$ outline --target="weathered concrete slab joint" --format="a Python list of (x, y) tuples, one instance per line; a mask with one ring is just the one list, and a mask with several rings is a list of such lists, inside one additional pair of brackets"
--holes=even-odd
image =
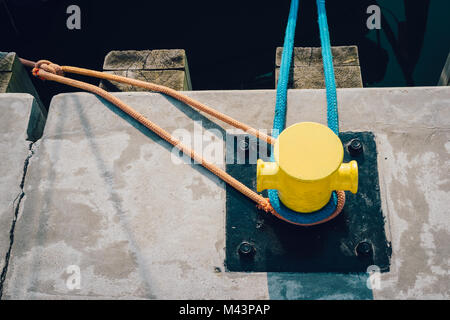
[(0, 111), (2, 115), (0, 119), (0, 232), (0, 295), (2, 294), (3, 286), (9, 266), (18, 218), (19, 218), (25, 194), (24, 192), (26, 177), (28, 170), (28, 165), (33, 153), (34, 142), (41, 136), (44, 128), (45, 118), (35, 99), (30, 94), (16, 93), (0, 93)]
[(3, 291), (3, 285), (6, 278), (7, 273), (13, 245), (14, 241), (14, 233), (16, 224), (19, 214), (21, 206), (22, 201), (25, 196), (24, 187), (27, 172), (30, 159), (34, 155), (33, 148), (33, 141), (29, 145), (29, 154), (24, 162), (23, 170), (22, 179), (20, 183), (20, 192), (14, 200), (12, 205), (14, 214), (9, 233), (9, 246), (5, 255), (3, 268), (0, 275), (0, 300), (2, 299)]

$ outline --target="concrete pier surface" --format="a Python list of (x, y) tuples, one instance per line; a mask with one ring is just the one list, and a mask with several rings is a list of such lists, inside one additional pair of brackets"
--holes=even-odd
[[(450, 221), (449, 217), (450, 87), (427, 87), (423, 88), (366, 88), (338, 89), (340, 131), (372, 131), (375, 135), (378, 151), (378, 163), (383, 212), (386, 220), (386, 232), (392, 245), (391, 269), (380, 275), (379, 287), (367, 288), (367, 274), (303, 273), (245, 273), (225, 272), (225, 184), (198, 164), (178, 163), (170, 145), (131, 120), (102, 99), (87, 93), (61, 94), (53, 98), (43, 137), (34, 145), (24, 186), (25, 193), (15, 231), (9, 268), (3, 286), (3, 299), (99, 299), (103, 298), (190, 299), (450, 299)], [(229, 127), (161, 94), (143, 92), (123, 93), (115, 95), (173, 134), (179, 128), (194, 132), (194, 121), (200, 122), (204, 130), (210, 130), (212, 139), (220, 141)], [(276, 90), (256, 90), (252, 91), (217, 91), (185, 92), (190, 96), (256, 128), (270, 129), (272, 125)], [(287, 125), (302, 121), (314, 121), (326, 124), (326, 90), (288, 90)], [(205, 145), (195, 147), (198, 152), (205, 149)]]
[(45, 121), (37, 102), (30, 94), (0, 93), (0, 177), (0, 275), (5, 266), (5, 262), (8, 258), (11, 241), (11, 233), (15, 219), (19, 212), (20, 206), (23, 199), (22, 185), (26, 172), (27, 160), (31, 154), (30, 148), (34, 140), (41, 136)]

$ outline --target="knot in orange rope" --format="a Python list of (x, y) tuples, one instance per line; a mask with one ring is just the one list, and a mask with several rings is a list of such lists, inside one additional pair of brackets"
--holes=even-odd
[(35, 65), (35, 66), (32, 71), (33, 76), (39, 76), (39, 70), (41, 69), (45, 71), (56, 75), (63, 76), (64, 76), (64, 73), (62, 67), (47, 60), (39, 60)]

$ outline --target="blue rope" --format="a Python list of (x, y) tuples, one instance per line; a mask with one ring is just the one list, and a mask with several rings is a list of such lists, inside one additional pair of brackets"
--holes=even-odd
[(327, 123), (329, 128), (338, 136), (339, 130), (338, 113), (337, 100), (335, 78), (332, 56), (327, 20), (325, 4), (325, 0), (317, 0), (318, 16), (319, 27), (322, 51), (322, 55), (324, 70), (324, 75), (326, 88), (327, 104)]
[(272, 136), (276, 139), (285, 127), (287, 97), (288, 83), (293, 49), (296, 24), (299, 0), (292, 0), (291, 3), (287, 26), (285, 36), (279, 75), (276, 96), (276, 102)]
[[(280, 132), (285, 129), (286, 116), (287, 94), (288, 83), (293, 49), (298, 7), (298, 0), (292, 0), (290, 10), (285, 36), (279, 77), (277, 87), (276, 102), (272, 136), (276, 139)], [(330, 42), (325, 7), (325, 0), (317, 0), (319, 23), (325, 79), (327, 98), (327, 119), (328, 125), (335, 134), (339, 133), (337, 108), (336, 89)], [(277, 190), (271, 189), (267, 191), (271, 205), (280, 216), (292, 222), (299, 224), (310, 224), (322, 221), (329, 217), (336, 210), (337, 202), (337, 193), (333, 192), (329, 202), (324, 208), (312, 213), (300, 213), (292, 210), (284, 206), (279, 199)], [(271, 159), (274, 162), (273, 152), (272, 148)]]

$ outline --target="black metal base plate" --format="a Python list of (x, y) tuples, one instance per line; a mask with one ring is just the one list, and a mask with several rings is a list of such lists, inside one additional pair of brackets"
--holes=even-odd
[[(303, 227), (290, 224), (262, 211), (258, 210), (253, 202), (228, 185), (226, 189), (226, 271), (250, 272), (367, 272), (367, 268), (372, 265), (379, 267), (381, 272), (389, 271), (391, 248), (386, 238), (384, 217), (382, 213), (378, 177), (376, 144), (372, 132), (347, 132), (339, 134), (345, 149), (344, 163), (353, 159), (358, 162), (359, 174), (359, 187), (357, 195), (346, 191), (346, 204), (340, 215), (333, 220), (317, 226)], [(226, 164), (226, 171), (233, 176), (254, 190), (256, 189), (256, 164)], [(355, 138), (359, 139), (363, 146), (363, 152), (355, 156), (351, 156), (348, 151), (349, 142)]]

